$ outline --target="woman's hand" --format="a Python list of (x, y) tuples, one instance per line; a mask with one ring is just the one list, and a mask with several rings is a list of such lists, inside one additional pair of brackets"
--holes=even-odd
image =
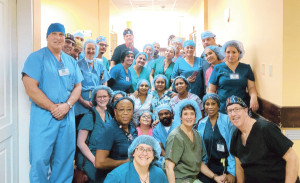
[(258, 110), (259, 106), (257, 99), (257, 97), (251, 97), (250, 102), (250, 110), (251, 108), (253, 112), (254, 110), (254, 112)]
[(89, 109), (92, 108), (93, 105), (91, 101), (90, 101), (85, 100), (81, 102), (84, 107)]
[(222, 174), (224, 175), (216, 176), (212, 179), (218, 183), (224, 183), (225, 182), (226, 174)]
[(235, 183), (235, 177), (233, 175), (229, 174), (227, 174), (225, 178), (225, 181), (223, 182), (228, 183)]
[(131, 94), (136, 98), (138, 98), (139, 94), (137, 90), (133, 93)]
[(188, 77), (187, 80), (191, 83), (195, 82), (196, 78), (196, 76), (192, 77), (192, 76)]
[(176, 96), (178, 94), (174, 92), (173, 91), (170, 95), (170, 98), (172, 98)]
[(157, 127), (156, 126), (160, 121), (159, 120), (155, 120), (154, 122), (153, 120), (152, 127), (153, 128)]

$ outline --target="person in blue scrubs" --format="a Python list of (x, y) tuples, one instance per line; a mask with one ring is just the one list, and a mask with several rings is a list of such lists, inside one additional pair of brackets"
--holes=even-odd
[(106, 51), (108, 46), (106, 37), (104, 36), (98, 36), (96, 40), (96, 42), (99, 48), (99, 53), (97, 57), (98, 60), (99, 58), (100, 63), (102, 63), (105, 67), (107, 70), (108, 72), (109, 70), (109, 62), (107, 58), (103, 56)]
[[(229, 152), (230, 148), (231, 140), (232, 135), (236, 128), (230, 121), (228, 115), (218, 112), (220, 104), (219, 96), (214, 93), (209, 93), (204, 96), (203, 99), (205, 111), (208, 116), (201, 120), (198, 125), (198, 131), (200, 135), (203, 140), (202, 142), (205, 150), (206, 150), (206, 154), (203, 158), (203, 162), (207, 165), (209, 169), (218, 175), (226, 174), (226, 181), (229, 183), (235, 182), (235, 160), (233, 156)], [(209, 183), (213, 183), (214, 181), (205, 175), (201, 174), (199, 179), (203, 182)]]
[[(140, 80), (144, 79), (148, 81), (149, 83), (149, 74), (150, 74), (149, 70), (144, 67), (146, 62), (147, 59), (148, 61), (148, 56), (147, 54), (143, 52), (139, 52), (135, 57), (135, 60), (136, 64), (130, 67), (129, 66), (129, 70), (131, 74), (131, 84), (130, 93), (137, 91), (137, 84)], [(150, 85), (149, 87), (151, 87)]]
[(178, 126), (181, 124), (179, 123), (173, 123), (173, 121), (174, 115), (171, 107), (167, 104), (162, 104), (157, 107), (156, 111), (158, 114), (159, 119), (159, 123), (157, 125), (153, 130), (153, 136), (159, 143), (161, 147), (161, 156), (164, 157), (165, 157), (165, 150), (167, 138), (170, 132)]
[(75, 106), (75, 115), (83, 114), (87, 113), (92, 106), (91, 95), (92, 92), (94, 88), (100, 85), (107, 85), (107, 82), (110, 78), (110, 76), (104, 65), (100, 63), (100, 61), (96, 58), (98, 54), (99, 50), (97, 43), (93, 40), (89, 39), (84, 42), (83, 49), (84, 50), (83, 54), (84, 58), (78, 61), (78, 65), (83, 75), (84, 79), (82, 82), (82, 89), (81, 96)]
[[(64, 25), (57, 23), (53, 23), (48, 27), (47, 34), (47, 46), (29, 55), (24, 65), (22, 72), (22, 79), (26, 92), (30, 98), (31, 102), (29, 141), (29, 158), (31, 166), (30, 171), (30, 182), (46, 183), (51, 182), (62, 182), (71, 183), (74, 171), (73, 163), (75, 151), (75, 118), (73, 105), (79, 98), (81, 90), (81, 82), (83, 78), (79, 68), (76, 62), (73, 58), (62, 51), (65, 39), (65, 30)], [(49, 177), (49, 170), (51, 166), (51, 173)]]
[(158, 42), (153, 42), (153, 44), (152, 44), (154, 48), (154, 54), (153, 59), (156, 59), (154, 60), (159, 59), (164, 57), (159, 55), (160, 49), (160, 43)]
[[(225, 43), (220, 52), (225, 54), (225, 62), (219, 64), (215, 66), (209, 80), (209, 93), (216, 93), (217, 90), (220, 100), (220, 112), (225, 113), (225, 106), (227, 98), (233, 95), (237, 96), (241, 98), (245, 101), (250, 104), (250, 109), (255, 112), (258, 108), (257, 93), (255, 85), (254, 75), (251, 68), (248, 64), (241, 63), (240, 60), (243, 56), (245, 52), (243, 46), (241, 42), (234, 40), (232, 40)], [(249, 102), (248, 98), (248, 94), (250, 96), (250, 102)], [(247, 88), (248, 93), (246, 91)]]
[[(93, 106), (91, 110), (81, 118), (78, 128), (78, 132), (77, 145), (79, 149), (78, 155), (76, 160), (76, 164), (79, 169), (83, 170), (87, 173), (90, 183), (97, 182), (103, 182), (104, 178), (102, 171), (95, 168), (96, 143), (96, 139), (98, 138), (99, 131), (103, 130), (105, 123), (112, 119), (109, 113), (107, 112), (106, 107), (112, 96), (113, 91), (109, 87), (102, 85), (95, 88), (92, 93), (92, 100)], [(85, 162), (83, 165), (83, 161)]]
[(129, 97), (124, 97), (119, 99), (114, 103), (114, 107), (115, 117), (106, 124), (104, 129), (99, 134), (97, 139), (96, 150), (95, 168), (102, 169), (104, 173), (103, 177), (113, 169), (129, 161), (127, 153), (128, 149), (132, 142), (137, 136), (137, 132), (132, 122), (133, 113), (134, 109), (134, 103)]
[(118, 64), (112, 68), (111, 67), (110, 74), (111, 78), (108, 83), (108, 84), (111, 88), (113, 91), (118, 90), (125, 91), (123, 92), (129, 93), (129, 90), (131, 86), (131, 81), (132, 79), (130, 70), (129, 72), (129, 67), (132, 65), (134, 57), (134, 53), (131, 50), (127, 49), (122, 54), (121, 59), (121, 63)]
[(154, 53), (155, 49), (154, 51), (154, 46), (151, 44), (145, 44), (143, 49), (143, 53), (144, 52), (148, 55), (148, 59), (146, 60), (145, 67), (149, 72), (150, 73), (154, 63), (155, 59), (153, 59)]
[(142, 135), (137, 137), (130, 146), (128, 150), (128, 156), (130, 161), (122, 165), (115, 169), (110, 173), (108, 175), (106, 179), (105, 178), (105, 183), (136, 183), (140, 182), (145, 183), (168, 183), (167, 178), (162, 169), (154, 165), (157, 160), (159, 159), (161, 150), (159, 145), (157, 141), (153, 137), (146, 135)]
[(194, 56), (195, 48), (195, 42), (191, 40), (188, 40), (184, 42), (183, 46), (185, 54), (185, 58), (179, 59), (181, 60), (176, 61), (171, 78), (172, 80), (176, 78), (176, 77), (180, 75), (184, 76), (188, 80), (191, 85), (191, 90), (190, 92), (196, 95), (201, 99), (202, 99), (204, 92), (204, 81), (202, 71), (202, 59), (199, 58)]

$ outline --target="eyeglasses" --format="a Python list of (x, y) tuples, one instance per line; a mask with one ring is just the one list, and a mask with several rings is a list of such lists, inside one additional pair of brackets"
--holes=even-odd
[(134, 110), (132, 109), (122, 109), (124, 108), (118, 109), (116, 107), (116, 111), (117, 109), (120, 113), (124, 113), (125, 111), (129, 113), (130, 113)]
[(140, 153), (142, 153), (146, 151), (146, 153), (153, 153), (153, 149), (151, 148), (137, 147), (136, 146), (136, 150)]
[(240, 107), (242, 108), (236, 108), (227, 110), (227, 114), (232, 114), (232, 112), (238, 113), (239, 112), (243, 109), (245, 108)]
[(149, 115), (143, 115), (140, 117), (147, 119), (151, 119), (151, 116)]

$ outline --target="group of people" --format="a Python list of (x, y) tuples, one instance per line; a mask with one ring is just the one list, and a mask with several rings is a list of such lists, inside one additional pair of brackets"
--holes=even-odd
[(79, 147), (74, 166), (86, 173), (90, 182), (105, 182), (180, 183), (214, 182), (223, 183), (246, 182), (296, 182), (299, 165), (298, 156), (292, 148), (293, 142), (283, 135), (276, 125), (261, 118), (250, 118), (249, 113), (258, 109), (257, 93), (254, 76), (250, 65), (240, 62), (245, 52), (242, 43), (234, 40), (226, 42), (223, 46), (216, 44), (216, 35), (209, 31), (205, 31), (201, 35), (204, 50), (201, 57), (194, 56), (196, 48), (195, 42), (170, 36), (169, 45), (163, 55), (159, 55), (160, 44), (156, 42), (144, 45), (142, 53), (135, 48), (133, 30), (126, 28), (123, 33), (125, 43), (116, 47), (110, 61), (103, 56), (108, 46), (106, 38), (100, 35), (96, 40), (89, 39), (84, 40), (84, 35), (78, 32), (73, 35), (65, 32), (64, 26), (59, 23), (54, 23), (49, 26), (47, 33), (47, 47), (33, 53), (26, 60), (22, 73), (22, 79), (27, 93), (31, 100), (30, 131), (30, 181), (39, 183), (48, 182), (73, 182), (75, 146)]

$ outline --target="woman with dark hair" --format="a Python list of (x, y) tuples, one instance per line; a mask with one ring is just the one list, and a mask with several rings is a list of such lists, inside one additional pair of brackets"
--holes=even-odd
[(111, 68), (110, 72), (111, 78), (108, 82), (108, 86), (110, 86), (112, 90), (119, 90), (124, 91), (129, 94), (129, 90), (131, 86), (131, 80), (132, 80), (131, 76), (131, 72), (129, 71), (129, 67), (132, 65), (134, 57), (134, 52), (128, 49), (127, 49), (125, 50), (124, 50), (121, 56), (121, 63), (118, 64)]
[(129, 97), (124, 97), (117, 100), (114, 104), (114, 111), (115, 115), (114, 119), (112, 119), (106, 124), (104, 129), (100, 132), (98, 136), (96, 150), (95, 167), (102, 170), (104, 172), (101, 177), (101, 180), (103, 180), (109, 171), (129, 161), (127, 153), (129, 147), (133, 140), (137, 137), (137, 133), (135, 127), (131, 121), (133, 116), (134, 106), (134, 102)]
[(153, 118), (154, 120), (153, 115), (152, 113), (148, 111), (143, 111), (145, 112), (141, 112), (139, 116), (139, 122), (137, 128), (138, 136), (143, 135), (147, 135), (152, 136), (152, 130), (153, 130), (152, 128)]
[(166, 146), (165, 166), (168, 179), (170, 183), (182, 183), (187, 182), (200, 183), (200, 181), (196, 178), (200, 171), (205, 175), (209, 177), (219, 183), (222, 183), (226, 175), (218, 176), (211, 171), (202, 161), (202, 159), (205, 154), (205, 150), (202, 145), (202, 140), (198, 132), (193, 129), (195, 122), (199, 120), (201, 116), (201, 113), (197, 103), (194, 101), (185, 99), (180, 102), (176, 108), (175, 121), (181, 121), (181, 125), (174, 129), (169, 135), (167, 139)]
[(159, 144), (153, 137), (146, 135), (141, 135), (134, 140), (128, 149), (128, 156), (130, 161), (120, 166), (115, 169), (110, 173), (108, 175), (105, 180), (105, 183), (139, 183), (137, 182), (146, 183), (168, 183), (167, 178), (162, 169), (154, 165), (160, 157), (161, 149)]
[(98, 133), (103, 129), (106, 122), (112, 119), (110, 115), (106, 110), (106, 106), (110, 99), (112, 95), (112, 90), (108, 87), (103, 85), (95, 88), (92, 93), (92, 102), (93, 106), (90, 111), (81, 118), (78, 128), (78, 132), (77, 145), (80, 151), (78, 153), (76, 161), (76, 164), (78, 168), (86, 172), (90, 182), (99, 182), (99, 177), (100, 179), (101, 172), (95, 168), (96, 143), (96, 139), (98, 138)]

